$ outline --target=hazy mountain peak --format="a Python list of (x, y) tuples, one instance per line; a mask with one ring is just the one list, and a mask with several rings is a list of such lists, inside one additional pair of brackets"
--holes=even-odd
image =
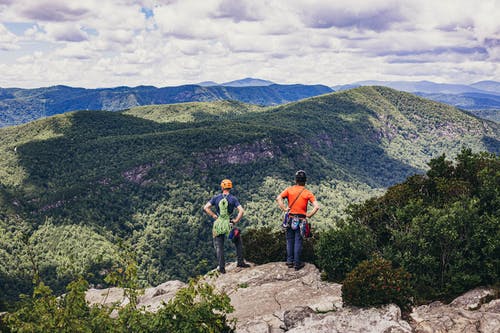
[(489, 81), (482, 81), (471, 84), (472, 87), (485, 91), (493, 92), (497, 94), (500, 94), (500, 82), (488, 80)]
[(202, 81), (204, 82), (197, 83), (197, 85), (205, 87), (210, 86), (216, 86), (220, 85), (216, 82), (212, 81)]
[(250, 86), (268, 86), (276, 83), (270, 81), (254, 78), (252, 78), (248, 77), (243, 79), (226, 82), (221, 84), (221, 86), (241, 87)]

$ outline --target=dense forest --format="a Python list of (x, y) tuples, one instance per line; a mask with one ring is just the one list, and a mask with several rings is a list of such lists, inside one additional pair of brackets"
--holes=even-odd
[[(218, 190), (220, 179), (231, 178), (235, 186), (234, 191), (247, 211), (241, 228), (270, 226), (277, 229), (281, 215), (273, 199), (281, 189), (291, 184), (295, 170), (304, 168), (308, 174), (308, 186), (316, 195), (323, 208), (313, 221), (318, 234), (361, 214), (346, 208), (384, 193), (386, 189), (416, 174), (423, 175), (429, 168), (428, 162), (444, 153), (453, 157), (468, 146), (472, 152), (487, 151), (497, 155), (500, 150), (500, 134), (498, 124), (479, 119), (452, 107), (383, 87), (363, 87), (311, 98), (277, 107), (264, 108), (235, 102), (195, 103), (141, 107), (118, 113), (91, 111), (72, 112), (0, 130), (0, 300), (3, 310), (22, 293), (30, 293), (33, 287), (32, 278), (36, 275), (57, 293), (62, 292), (69, 281), (81, 275), (94, 285), (106, 286), (105, 276), (114, 265), (123, 261), (122, 247), (133, 249), (138, 265), (138, 284), (152, 286), (171, 279), (186, 279), (214, 268), (215, 262), (210, 231), (212, 222), (200, 209)], [(376, 243), (383, 253), (391, 253), (384, 246), (390, 237)], [(406, 260), (395, 255), (391, 259), (403, 266)]]

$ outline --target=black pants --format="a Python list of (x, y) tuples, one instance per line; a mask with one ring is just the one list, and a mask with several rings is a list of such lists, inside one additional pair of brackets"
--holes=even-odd
[[(213, 240), (217, 258), (219, 269), (220, 270), (225, 267), (224, 247), (224, 243), (226, 238), (225, 234), (216, 236)], [(244, 264), (243, 253), (242, 249), (243, 247), (241, 238), (241, 234), (239, 237), (232, 239), (236, 249), (237, 261), (238, 264)]]

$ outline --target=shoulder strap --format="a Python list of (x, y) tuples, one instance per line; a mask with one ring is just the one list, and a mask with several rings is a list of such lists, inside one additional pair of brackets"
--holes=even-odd
[(292, 203), (293, 204), (289, 205), (289, 209), (293, 208), (292, 207), (298, 199), (302, 193), (305, 189), (305, 186), (300, 192)]

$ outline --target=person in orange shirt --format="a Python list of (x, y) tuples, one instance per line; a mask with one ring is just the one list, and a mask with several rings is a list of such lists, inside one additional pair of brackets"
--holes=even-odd
[[(277, 196), (276, 200), (280, 208), (284, 211), (289, 213), (289, 221), (292, 221), (286, 227), (286, 248), (287, 256), (286, 265), (290, 268), (294, 267), (296, 271), (304, 267), (304, 263), (300, 261), (300, 258), (302, 250), (302, 238), (300, 230), (300, 223), (316, 214), (320, 207), (313, 193), (304, 187), (307, 179), (305, 171), (300, 170), (295, 173), (295, 185), (287, 188)], [(308, 204), (310, 202), (313, 208), (310, 213), (307, 212)], [(284, 200), (286, 197), (288, 205), (285, 207)]]

